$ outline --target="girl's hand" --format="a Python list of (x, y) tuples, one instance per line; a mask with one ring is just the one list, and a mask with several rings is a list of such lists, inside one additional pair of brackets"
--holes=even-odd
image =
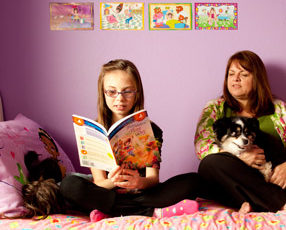
[(251, 167), (258, 169), (263, 169), (263, 164), (266, 163), (265, 155), (264, 154), (264, 150), (260, 148), (257, 146), (253, 146), (253, 148), (243, 153), (238, 157), (248, 165)]
[(118, 175), (118, 180), (113, 184), (116, 186), (127, 189), (141, 189), (142, 184), (141, 182), (142, 176), (141, 178), (137, 170), (127, 169), (122, 169), (122, 171), (120, 175)]
[(283, 163), (279, 165), (274, 168), (273, 173), (270, 179), (270, 182), (279, 186), (283, 189), (285, 189), (286, 187), (286, 162)]
[(109, 172), (108, 177), (109, 180), (113, 182), (112, 183), (116, 186), (118, 186), (114, 183), (118, 182), (122, 182), (122, 179), (120, 179), (120, 174), (122, 174), (122, 172), (123, 168), (119, 166), (117, 166)]

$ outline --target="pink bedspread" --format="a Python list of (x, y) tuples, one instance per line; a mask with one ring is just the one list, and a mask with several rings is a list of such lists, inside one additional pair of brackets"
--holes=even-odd
[(114, 230), (121, 229), (131, 230), (146, 229), (156, 229), (173, 230), (181, 229), (185, 230), (204, 229), (231, 229), (229, 230), (237, 229), (241, 230), (252, 229), (259, 229), (263, 230), (272, 229), (286, 229), (286, 211), (274, 213), (254, 213), (254, 212), (244, 215), (238, 214), (236, 210), (226, 208), (210, 201), (200, 200), (200, 211), (194, 214), (168, 218), (156, 218), (137, 216), (120, 217), (105, 219), (95, 223), (89, 221), (89, 217), (64, 215), (52, 215), (44, 220), (36, 221), (29, 219), (18, 219), (12, 220), (4, 219), (0, 219), (0, 230), (29, 230), (33, 229), (44, 230), (79, 230), (96, 229), (101, 230), (110, 229)]

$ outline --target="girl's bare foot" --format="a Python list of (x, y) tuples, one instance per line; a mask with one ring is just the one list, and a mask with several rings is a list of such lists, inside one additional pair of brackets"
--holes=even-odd
[(241, 206), (240, 210), (238, 212), (241, 214), (246, 214), (250, 212), (251, 211), (251, 207), (249, 203), (248, 202), (244, 202)]

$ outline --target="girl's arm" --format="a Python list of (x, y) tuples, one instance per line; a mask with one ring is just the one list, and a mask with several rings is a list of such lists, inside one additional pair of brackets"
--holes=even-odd
[[(118, 187), (132, 189), (145, 189), (153, 186), (159, 183), (159, 169), (161, 159), (160, 156), (157, 156), (157, 162), (151, 167), (146, 167), (146, 177), (141, 177), (137, 170), (125, 169), (124, 166), (122, 167), (119, 166), (109, 172), (108, 177), (106, 172), (95, 168), (91, 168), (91, 172), (93, 177), (94, 183), (99, 186), (109, 189), (111, 189), (117, 186)], [(155, 123), (151, 122), (151, 124), (157, 143), (160, 154), (161, 152), (161, 148), (163, 140), (162, 134), (163, 134), (162, 130)]]

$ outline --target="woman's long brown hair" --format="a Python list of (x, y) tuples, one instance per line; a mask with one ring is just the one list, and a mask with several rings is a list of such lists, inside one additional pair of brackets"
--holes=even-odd
[(224, 82), (223, 97), (225, 98), (226, 102), (234, 111), (238, 112), (242, 111), (239, 103), (230, 93), (227, 86), (228, 75), (231, 64), (236, 60), (242, 67), (253, 75), (253, 88), (249, 98), (249, 107), (251, 108), (251, 112), (258, 117), (263, 115), (274, 114), (274, 109), (273, 98), (268, 80), (267, 74), (265, 66), (263, 62), (258, 55), (251, 51), (246, 50), (244, 51), (240, 51), (234, 54), (229, 58), (226, 69)]

